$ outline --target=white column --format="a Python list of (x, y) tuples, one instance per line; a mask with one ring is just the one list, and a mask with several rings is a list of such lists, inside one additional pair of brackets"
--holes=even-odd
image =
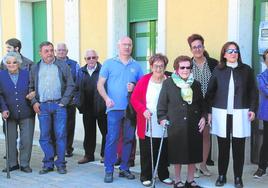
[(107, 57), (112, 57), (116, 55), (117, 53), (117, 43), (120, 38), (127, 35), (127, 1), (123, 0), (110, 0), (108, 1), (107, 2), (107, 9), (108, 15), (107, 13), (108, 27), (107, 34), (108, 52)]
[(51, 42), (54, 42), (52, 41), (53, 39), (53, 21), (52, 23), (53, 13), (52, 0), (46, 0), (47, 21), (47, 40)]
[(16, 0), (15, 3), (15, 11), (16, 27), (16, 39), (17, 37), (20, 41), (21, 37), (21, 24), (20, 19), (21, 13), (20, 0)]
[(157, 30), (158, 36), (158, 42), (156, 51), (165, 54), (166, 52), (166, 0), (158, 0), (158, 32)]
[[(0, 60), (1, 58), (2, 60), (3, 52), (2, 54), (3, 50), (2, 45), (3, 44), (2, 37), (2, 17), (3, 19), (1, 12), (0, 10)], [(0, 9), (1, 11), (1, 1), (0, 3)]]
[(79, 62), (80, 56), (80, 51), (79, 53), (80, 48), (79, 37), (79, 21), (80, 23), (79, 16), (79, 0), (65, 0), (64, 7), (65, 17), (64, 21), (65, 29), (64, 28), (65, 34), (65, 41), (64, 41), (69, 49), (68, 56), (72, 59), (77, 60), (75, 61)]

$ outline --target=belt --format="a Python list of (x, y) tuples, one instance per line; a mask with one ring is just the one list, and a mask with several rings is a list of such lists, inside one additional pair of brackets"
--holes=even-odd
[(48, 100), (42, 103), (56, 103), (60, 102), (60, 99), (56, 99), (58, 100)]

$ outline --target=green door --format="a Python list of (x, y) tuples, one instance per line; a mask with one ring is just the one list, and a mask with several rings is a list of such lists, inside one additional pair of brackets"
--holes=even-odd
[(150, 72), (150, 67), (148, 63), (148, 58), (156, 52), (157, 36), (157, 29), (158, 7), (158, 0), (128, 0), (128, 28), (130, 36), (133, 41), (133, 50), (132, 57), (138, 61), (142, 67), (144, 73)]
[(40, 61), (38, 60), (40, 59), (39, 52), (39, 44), (42, 42), (47, 40), (47, 22), (46, 5), (46, 1), (40, 1), (38, 2), (33, 2), (32, 6), (33, 20), (33, 47), (34, 53), (33, 51), (34, 57), (34, 62)]

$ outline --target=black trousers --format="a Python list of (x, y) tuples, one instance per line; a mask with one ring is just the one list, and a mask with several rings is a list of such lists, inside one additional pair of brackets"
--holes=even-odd
[[(140, 151), (140, 155), (141, 171), (140, 180), (142, 181), (151, 180), (152, 178), (151, 156), (150, 141), (150, 137), (145, 136), (145, 139), (139, 139)], [(167, 178), (169, 178), (168, 163), (168, 157), (167, 142), (167, 138), (164, 138), (161, 152), (159, 164), (158, 169), (158, 176), (161, 181)], [(153, 157), (154, 167), (155, 167), (157, 160), (158, 153), (160, 144), (161, 138), (153, 138)]]
[(259, 161), (259, 168), (264, 169), (262, 170), (266, 170), (267, 166), (268, 152), (268, 121), (263, 121), (263, 140), (260, 152)]
[[(232, 146), (233, 164), (234, 177), (242, 177), (244, 162), (245, 154), (244, 156), (245, 148), (245, 138), (238, 138), (232, 137), (232, 140), (231, 139), (232, 124), (232, 120), (233, 116), (231, 115), (227, 115), (227, 133), (226, 138), (218, 137), (220, 136), (217, 137), (218, 141), (218, 148), (219, 152), (218, 157), (218, 171), (219, 175), (226, 175), (228, 167), (229, 162), (230, 150), (230, 143), (232, 142)], [(237, 126), (243, 126), (241, 125), (234, 125)]]
[(66, 124), (67, 135), (66, 152), (67, 154), (68, 152), (68, 154), (73, 152), (74, 148), (73, 149), (73, 144), (75, 128), (75, 121), (76, 113), (76, 109), (74, 105), (69, 105), (71, 106), (67, 106), (67, 126)]
[(93, 113), (84, 113), (83, 116), (83, 121), (85, 134), (84, 139), (83, 145), (85, 152), (85, 156), (87, 156), (89, 158), (94, 160), (94, 154), (96, 146), (96, 123), (97, 121), (98, 125), (100, 131), (102, 135), (101, 151), (100, 155), (102, 156), (100, 157), (104, 157), (104, 152), (106, 139), (107, 129), (107, 115), (105, 114), (100, 115), (97, 117), (93, 115), (91, 114)]

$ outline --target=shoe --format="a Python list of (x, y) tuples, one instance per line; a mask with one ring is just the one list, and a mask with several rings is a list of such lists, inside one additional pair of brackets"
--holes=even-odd
[(66, 174), (67, 172), (66, 167), (58, 167), (57, 170), (58, 173), (61, 174)]
[(150, 187), (152, 183), (151, 180), (144, 180), (146, 181), (142, 181), (143, 186), (148, 187)]
[(128, 163), (129, 167), (134, 167), (135, 165), (135, 164), (134, 160), (129, 160)]
[(210, 166), (214, 166), (214, 161), (210, 159), (209, 158), (206, 162), (207, 165)]
[(196, 168), (195, 172), (194, 173), (194, 178), (199, 178), (200, 176), (199, 171), (200, 170)]
[(85, 156), (77, 162), (79, 163), (77, 164), (83, 164), (94, 161), (94, 158), (90, 158), (90, 157)]
[(55, 168), (47, 167), (43, 167), (39, 172), (40, 175), (45, 174), (46, 174), (53, 171), (54, 169)]
[(198, 185), (197, 184), (194, 180), (190, 182), (186, 181), (185, 186), (187, 188), (202, 188)]
[(65, 157), (72, 157), (73, 156), (73, 152), (67, 152), (65, 155)]
[(26, 173), (31, 173), (32, 171), (32, 170), (29, 166), (23, 167), (21, 165), (20, 170)]
[(121, 163), (121, 158), (117, 158), (117, 160), (114, 165), (115, 166), (119, 166)]
[(173, 184), (175, 185), (172, 187), (177, 188), (185, 188), (185, 184), (181, 181), (178, 182)]
[(113, 181), (113, 173), (105, 173), (104, 182), (107, 183), (112, 183)]
[(168, 178), (165, 179), (160, 181), (163, 183), (167, 185), (172, 185), (174, 182), (172, 179)]
[(267, 173), (266, 172), (266, 171), (262, 169), (258, 168), (257, 170), (253, 175), (254, 178), (260, 178)]
[(201, 165), (199, 170), (200, 174), (203, 174), (205, 176), (211, 176), (211, 174), (209, 170), (207, 168), (203, 169), (201, 167)]
[(226, 176), (222, 175), (219, 175), (218, 179), (216, 181), (215, 186), (223, 186), (226, 182)]
[(242, 179), (241, 177), (235, 177), (234, 183), (235, 187), (236, 188), (243, 188), (243, 184)]
[[(18, 164), (12, 167), (9, 167), (9, 171), (13, 171), (19, 169), (20, 168)], [(7, 172), (7, 168), (6, 168), (1, 171), (3, 172)]]
[(132, 179), (130, 180), (135, 179), (135, 176), (128, 170), (122, 170), (120, 169), (119, 173), (119, 177), (126, 177), (128, 179)]
[(102, 157), (101, 156), (100, 163), (104, 163), (104, 157)]

